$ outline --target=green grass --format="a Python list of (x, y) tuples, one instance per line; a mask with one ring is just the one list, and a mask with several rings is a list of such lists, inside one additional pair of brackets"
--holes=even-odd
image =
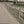
[(19, 6), (24, 6), (24, 4), (13, 4)]

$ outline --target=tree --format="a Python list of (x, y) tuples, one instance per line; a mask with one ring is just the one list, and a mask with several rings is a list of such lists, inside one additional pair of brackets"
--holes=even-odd
[(1, 0), (0, 1), (1, 3)]
[(8, 0), (4, 0), (4, 2), (8, 2)]

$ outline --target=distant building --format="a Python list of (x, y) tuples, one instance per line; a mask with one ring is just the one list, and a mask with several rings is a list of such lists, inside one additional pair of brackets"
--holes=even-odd
[(18, 2), (24, 2), (24, 0), (18, 0)]
[(24, 4), (24, 0), (18, 0), (17, 2), (20, 4)]

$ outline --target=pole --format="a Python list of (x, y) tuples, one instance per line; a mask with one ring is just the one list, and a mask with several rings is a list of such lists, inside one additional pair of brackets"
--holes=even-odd
[(16, 0), (14, 0), (14, 4), (16, 4)]
[(16, 4), (17, 4), (17, 0), (16, 0)]

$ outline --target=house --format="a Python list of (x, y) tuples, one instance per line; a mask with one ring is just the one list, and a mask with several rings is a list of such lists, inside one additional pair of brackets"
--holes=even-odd
[(18, 0), (18, 2), (24, 2), (24, 0)]

